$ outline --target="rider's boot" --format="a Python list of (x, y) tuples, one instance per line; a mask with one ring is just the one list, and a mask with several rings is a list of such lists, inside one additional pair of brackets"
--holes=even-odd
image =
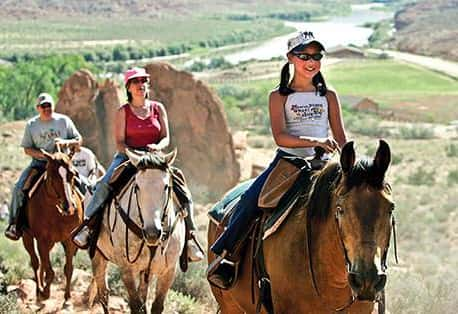
[(182, 205), (187, 212), (185, 219), (186, 228), (189, 230), (186, 245), (187, 243), (187, 254), (189, 262), (196, 262), (200, 261), (204, 259), (204, 252), (196, 236), (196, 229), (195, 224), (193, 220), (193, 204), (191, 200)]
[(22, 235), (22, 230), (18, 226), (18, 218), (20, 214), (25, 206), (25, 196), (22, 190), (15, 188), (10, 207), (9, 220), (9, 224), (5, 230), (4, 235), (9, 239), (15, 241), (19, 240)]
[(87, 249), (88, 245), (93, 232), (89, 222), (94, 215), (100, 211), (105, 205), (110, 196), (112, 189), (109, 184), (102, 181), (100, 181), (97, 185), (93, 196), (88, 206), (85, 210), (85, 218), (83, 224), (84, 225), (73, 238), (75, 245), (82, 249)]

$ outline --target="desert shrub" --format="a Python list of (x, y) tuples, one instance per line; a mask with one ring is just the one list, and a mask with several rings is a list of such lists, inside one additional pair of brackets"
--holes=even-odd
[(169, 313), (186, 314), (205, 313), (203, 307), (196, 302), (193, 297), (177, 292), (173, 290), (170, 290), (166, 299), (165, 306)]
[(447, 180), (448, 184), (458, 184), (458, 169), (454, 169), (456, 170), (452, 170), (448, 173)]
[(450, 143), (446, 148), (446, 156), (449, 157), (458, 157), (458, 144)]
[(386, 128), (382, 127), (379, 120), (377, 118), (370, 115), (350, 114), (344, 115), (345, 126), (351, 131), (363, 135), (374, 137), (387, 137), (391, 135), (390, 131)]
[(2, 294), (4, 293), (0, 294), (0, 313), (6, 313), (17, 314), (21, 313), (17, 305), (17, 300), (14, 294)]
[(209, 289), (209, 285), (206, 279), (205, 270), (205, 266), (203, 265), (190, 264), (187, 273), (179, 272), (178, 271), (177, 276), (172, 287), (172, 289), (184, 295), (189, 296), (201, 302), (207, 302), (210, 295)]
[(399, 128), (399, 132), (398, 134), (399, 138), (406, 139), (429, 139), (434, 138), (434, 130), (431, 128), (420, 126), (412, 126), (408, 127), (403, 127)]
[(407, 181), (408, 184), (415, 185), (430, 185), (435, 183), (435, 179), (434, 172), (433, 170), (429, 171), (425, 169), (423, 168), (425, 167), (418, 167), (415, 172), (408, 176)]

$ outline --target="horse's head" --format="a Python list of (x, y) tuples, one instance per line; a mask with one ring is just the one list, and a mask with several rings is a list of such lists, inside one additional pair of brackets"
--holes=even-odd
[(52, 154), (42, 151), (47, 159), (46, 174), (46, 181), (52, 191), (51, 191), (57, 199), (56, 208), (63, 214), (73, 214), (78, 205), (74, 191), (75, 183), (75, 177), (77, 177), (77, 173), (72, 164), (69, 156), (60, 152)]
[(141, 221), (142, 219), (142, 233), (147, 245), (151, 246), (155, 246), (159, 244), (163, 231), (162, 224), (169, 213), (170, 206), (173, 206), (172, 187), (172, 176), (170, 166), (173, 162), (176, 156), (176, 151), (164, 155), (157, 153), (147, 153), (143, 155), (138, 155), (127, 150), (127, 154), (131, 162), (138, 169), (135, 179), (135, 187), (138, 199), (138, 205)]
[(355, 152), (351, 141), (343, 147), (340, 159), (340, 164), (342, 172), (331, 201), (331, 210), (335, 217), (337, 231), (343, 247), (349, 272), (348, 280), (353, 293), (357, 299), (371, 301), (375, 300), (377, 293), (383, 289), (386, 282), (386, 276), (384, 272), (386, 268), (386, 256), (389, 244), (391, 232), (392, 213), (394, 206), (390, 185), (385, 181), (385, 173), (390, 163), (391, 157), (390, 149), (386, 141), (380, 140), (379, 146), (373, 160), (355, 160)]

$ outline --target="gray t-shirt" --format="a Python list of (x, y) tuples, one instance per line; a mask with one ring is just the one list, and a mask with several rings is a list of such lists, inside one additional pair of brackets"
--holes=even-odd
[(54, 138), (71, 139), (81, 139), (81, 136), (71, 119), (65, 115), (57, 113), (52, 113), (52, 119), (48, 121), (43, 121), (37, 116), (29, 120), (26, 125), (23, 138), (21, 144), (22, 147), (27, 148), (42, 149), (50, 153), (55, 152), (55, 145)]

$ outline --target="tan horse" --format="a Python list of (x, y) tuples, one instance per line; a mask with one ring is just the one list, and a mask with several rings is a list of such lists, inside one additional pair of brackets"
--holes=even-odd
[[(48, 299), (50, 295), (50, 286), (54, 277), (54, 272), (51, 265), (49, 253), (56, 242), (61, 242), (64, 248), (66, 259), (64, 270), (66, 278), (65, 300), (70, 299), (70, 286), (73, 269), (72, 261), (77, 249), (71, 240), (71, 231), (81, 223), (83, 218), (82, 199), (76, 190), (74, 180), (76, 173), (68, 156), (62, 153), (49, 154), (43, 151), (48, 160), (44, 180), (40, 183), (31, 198), (27, 200), (25, 211), (27, 225), (23, 237), (23, 244), (30, 256), (36, 284), (36, 293), (37, 301)], [(34, 240), (36, 240), (39, 256), (39, 260), (35, 250)]]
[[(391, 234), (392, 211), (394, 207), (390, 186), (383, 179), (390, 162), (390, 150), (387, 142), (381, 141), (373, 161), (363, 160), (355, 161), (355, 153), (352, 141), (343, 147), (339, 163), (331, 163), (315, 176), (307, 198), (299, 201), (279, 230), (264, 241), (263, 246), (267, 273), (270, 275), (274, 313), (371, 313), (374, 308), (374, 302), (386, 283), (385, 261)], [(248, 255), (241, 262), (242, 270), (238, 281), (232, 289), (225, 291), (212, 286), (212, 291), (223, 314), (234, 313), (256, 313), (256, 306), (251, 299), (251, 272)], [(213, 243), (218, 235), (216, 226), (210, 222), (208, 237), (208, 244)], [(209, 254), (209, 263), (215, 258), (214, 254)]]
[(96, 296), (108, 314), (108, 292), (106, 280), (106, 269), (108, 261), (120, 266), (121, 276), (128, 293), (131, 313), (146, 313), (146, 303), (149, 286), (154, 275), (157, 279), (154, 302), (151, 307), (151, 313), (162, 313), (164, 306), (164, 301), (176, 275), (177, 263), (185, 243), (185, 225), (174, 199), (172, 189), (172, 175), (170, 167), (175, 157), (174, 153), (164, 156), (149, 154), (140, 157), (128, 151), (127, 153), (132, 163), (138, 170), (132, 181), (114, 200), (110, 207), (105, 209), (101, 230), (97, 244), (97, 249), (92, 261), (94, 279), (89, 290), (89, 303), (92, 304)]

